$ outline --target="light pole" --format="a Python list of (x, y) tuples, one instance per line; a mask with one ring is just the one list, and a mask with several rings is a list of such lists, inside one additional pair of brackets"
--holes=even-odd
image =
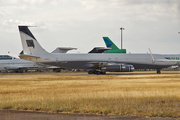
[(122, 52), (122, 32), (125, 28), (122, 27), (120, 28), (121, 32), (121, 54)]

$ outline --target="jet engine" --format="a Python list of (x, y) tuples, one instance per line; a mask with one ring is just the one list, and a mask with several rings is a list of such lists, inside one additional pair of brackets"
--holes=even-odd
[(110, 66), (102, 67), (101, 70), (102, 70), (110, 72), (133, 72), (135, 68), (134, 67), (133, 65), (108, 65)]

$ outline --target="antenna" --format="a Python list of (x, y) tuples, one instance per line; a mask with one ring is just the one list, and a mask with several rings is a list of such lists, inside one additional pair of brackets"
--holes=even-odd
[(125, 28), (122, 27), (120, 28), (121, 32), (121, 54), (122, 52), (122, 48), (123, 50), (122, 45), (122, 32)]

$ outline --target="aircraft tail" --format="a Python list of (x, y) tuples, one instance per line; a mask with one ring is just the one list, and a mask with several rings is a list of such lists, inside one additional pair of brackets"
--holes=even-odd
[(108, 48), (111, 48), (115, 50), (116, 49), (120, 49), (107, 37), (103, 37), (103, 39), (105, 43)]
[(28, 28), (28, 26), (19, 26), (18, 25), (20, 34), (23, 50), (24, 54), (31, 55), (47, 54), (49, 53), (41, 47), (41, 46), (33, 35)]

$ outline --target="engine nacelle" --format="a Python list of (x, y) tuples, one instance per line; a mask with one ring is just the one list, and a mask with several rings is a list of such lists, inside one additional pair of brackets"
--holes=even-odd
[(121, 72), (133, 72), (135, 69), (133, 65), (126, 65), (126, 68)]
[(133, 72), (135, 68), (134, 67), (133, 65), (108, 65), (110, 66), (102, 67), (101, 70), (102, 70), (110, 72)]

